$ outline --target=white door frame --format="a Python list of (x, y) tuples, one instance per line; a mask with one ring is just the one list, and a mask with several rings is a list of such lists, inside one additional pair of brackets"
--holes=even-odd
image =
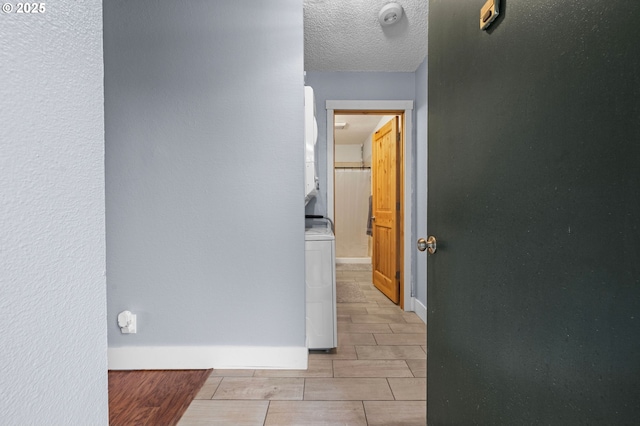
[(414, 279), (411, 262), (413, 251), (413, 245), (412, 224), (411, 220), (413, 208), (414, 183), (412, 179), (412, 153), (414, 149), (414, 142), (412, 136), (412, 116), (414, 101), (407, 100), (326, 100), (327, 118), (327, 150), (326, 154), (327, 162), (327, 216), (334, 222), (334, 115), (335, 110), (344, 111), (352, 110), (357, 111), (378, 111), (382, 112), (397, 111), (404, 111), (403, 129), (405, 142), (403, 155), (404, 167), (404, 176), (402, 177), (404, 185), (404, 224), (403, 228), (404, 264), (404, 298), (403, 303), (405, 311), (414, 311), (413, 297)]

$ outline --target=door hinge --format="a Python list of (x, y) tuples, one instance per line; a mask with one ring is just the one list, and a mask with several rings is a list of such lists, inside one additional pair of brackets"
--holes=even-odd
[(395, 278), (399, 280), (400, 278), (400, 271), (396, 271), (396, 273)]
[(396, 205), (396, 210), (399, 211), (400, 211), (400, 202), (397, 202)]
[(397, 143), (400, 143), (401, 139), (401, 134), (399, 133), (397, 133)]

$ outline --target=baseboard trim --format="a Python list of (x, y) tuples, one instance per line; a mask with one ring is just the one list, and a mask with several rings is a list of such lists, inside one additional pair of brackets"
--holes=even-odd
[(426, 320), (427, 314), (426, 306), (422, 304), (419, 300), (414, 297), (412, 299), (412, 304), (414, 312), (420, 317), (425, 324), (426, 324)]
[(336, 258), (336, 263), (339, 264), (370, 264), (371, 262), (371, 258), (369, 257), (340, 257)]
[(108, 348), (108, 369), (113, 370), (148, 370), (219, 369), (308, 369), (308, 349), (304, 347), (266, 347), (244, 346), (139, 346)]

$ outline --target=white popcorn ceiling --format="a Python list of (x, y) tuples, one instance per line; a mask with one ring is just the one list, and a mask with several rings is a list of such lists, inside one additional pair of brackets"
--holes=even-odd
[(390, 0), (304, 0), (305, 71), (369, 71), (414, 72), (421, 63), (427, 54), (427, 26), (428, 4), (427, 0), (401, 0), (395, 1), (404, 8), (404, 13), (400, 21), (393, 25), (383, 28), (378, 21), (379, 10)]

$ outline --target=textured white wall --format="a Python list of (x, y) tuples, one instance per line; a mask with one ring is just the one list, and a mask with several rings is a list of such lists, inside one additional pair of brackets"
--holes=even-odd
[(89, 425), (106, 424), (108, 419), (105, 309), (104, 139), (102, 32), (101, 1), (89, 0), (80, 4), (70, 0), (46, 3), (45, 14), (2, 14), (0, 30), (0, 208), (0, 422), (4, 425), (47, 424)]
[[(302, 0), (281, 0), (266, 2), (226, 0), (162, 1), (142, 0), (134, 2), (104, 2), (106, 131), (108, 319), (110, 347), (251, 345), (305, 347), (303, 151), (303, 18)], [(137, 314), (138, 334), (122, 335), (116, 323), (117, 313), (127, 308)]]

